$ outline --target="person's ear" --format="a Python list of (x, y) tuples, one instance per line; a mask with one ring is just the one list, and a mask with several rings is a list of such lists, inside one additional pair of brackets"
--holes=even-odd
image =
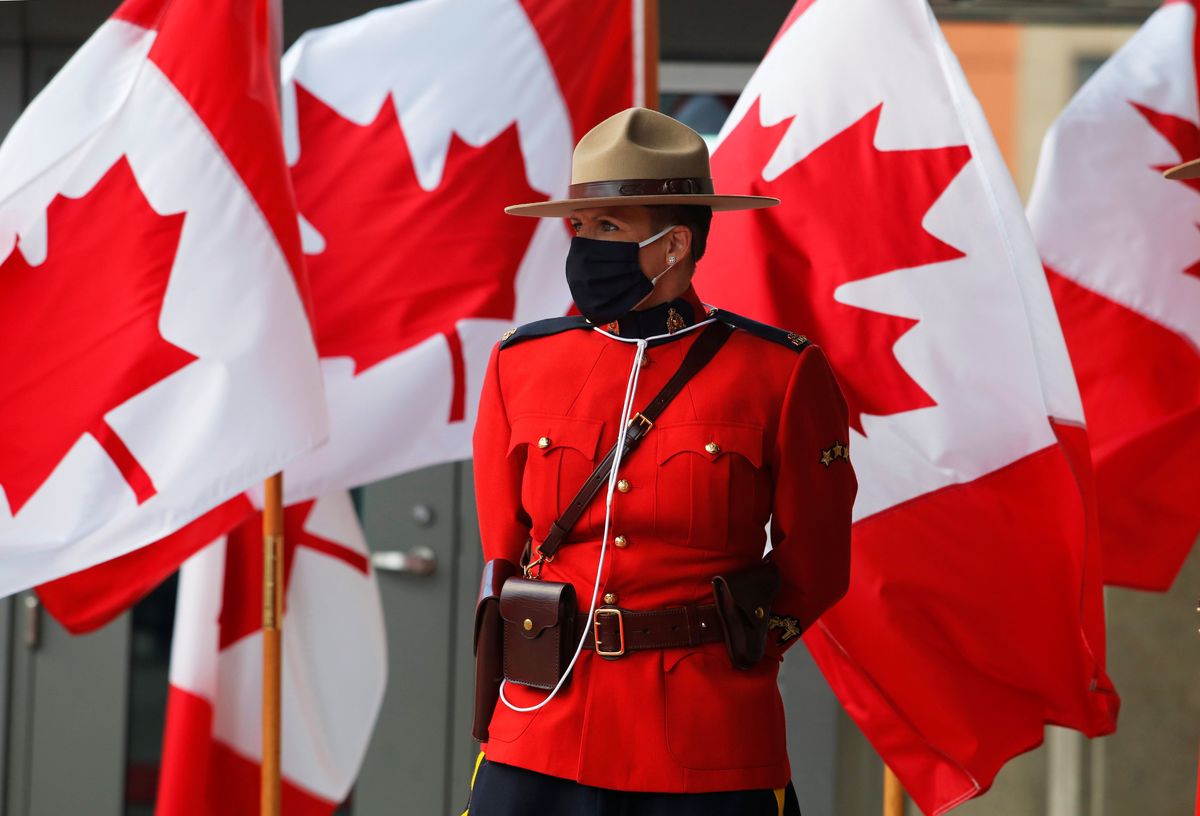
[(686, 259), (690, 250), (691, 242), (691, 230), (686, 227), (677, 227), (668, 235), (667, 247), (668, 263), (674, 265)]

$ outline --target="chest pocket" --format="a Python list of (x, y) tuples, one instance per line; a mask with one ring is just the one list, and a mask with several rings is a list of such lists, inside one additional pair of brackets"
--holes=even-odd
[(559, 517), (595, 468), (597, 451), (604, 425), (602, 420), (546, 414), (527, 414), (512, 419), (509, 454), (521, 447), (526, 448), (526, 462), (522, 482), (522, 503), (533, 523), (532, 535), (539, 541), (544, 539), (551, 523)]
[(710, 550), (738, 550), (740, 540), (750, 540), (749, 533), (765, 525), (766, 519), (761, 506), (769, 502), (763, 465), (763, 428), (750, 424), (699, 420), (656, 427), (658, 460), (655, 520), (657, 534), (669, 543)]

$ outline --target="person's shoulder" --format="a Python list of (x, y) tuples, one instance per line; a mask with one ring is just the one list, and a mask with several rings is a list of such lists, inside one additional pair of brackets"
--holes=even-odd
[(716, 319), (736, 329), (740, 329), (755, 337), (784, 347), (798, 353), (802, 352), (811, 347), (812, 343), (805, 335), (774, 326), (722, 309), (711, 309), (707, 316)]
[(592, 324), (580, 315), (555, 317), (538, 320), (509, 329), (501, 337), (499, 348), (503, 350), (521, 343), (541, 338), (550, 337), (574, 330), (591, 328)]

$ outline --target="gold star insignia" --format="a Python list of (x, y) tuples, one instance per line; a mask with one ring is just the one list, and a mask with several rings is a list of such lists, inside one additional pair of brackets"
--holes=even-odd
[(501, 338), (501, 342), (505, 342), (518, 330), (514, 327), (510, 328), (503, 333)]
[(788, 333), (787, 338), (793, 345), (800, 346), (807, 342), (808, 342), (806, 336), (793, 333)]
[(831, 449), (824, 449), (822, 452), (820, 462), (827, 468), (830, 466), (833, 460), (833, 455)]
[(841, 443), (839, 442), (833, 446), (832, 451), (834, 458), (842, 458), (844, 449)]

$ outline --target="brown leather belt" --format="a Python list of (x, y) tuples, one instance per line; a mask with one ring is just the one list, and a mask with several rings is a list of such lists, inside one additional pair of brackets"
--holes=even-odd
[[(628, 652), (635, 651), (690, 646), (723, 641), (724, 637), (716, 607), (713, 603), (644, 611), (633, 611), (611, 606), (603, 606), (596, 609), (593, 623), (586, 635), (584, 647), (607, 659), (617, 659)], [(581, 613), (580, 623), (587, 622)]]

